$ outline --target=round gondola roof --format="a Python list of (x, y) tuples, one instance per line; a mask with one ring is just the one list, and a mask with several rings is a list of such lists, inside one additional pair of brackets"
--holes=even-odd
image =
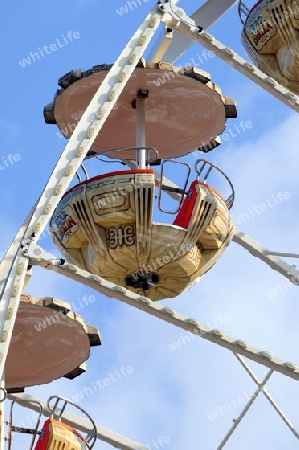
[(67, 303), (48, 298), (39, 300), (23, 294), (19, 307), (7, 358), (5, 366), (5, 384), (7, 389), (22, 388), (47, 383), (64, 376), (71, 379), (84, 371), (79, 368), (89, 357), (91, 346), (100, 345), (100, 339), (96, 329), (90, 326), (85, 325), (81, 317), (69, 311), (71, 305)]
[[(205, 147), (223, 131), (228, 117), (236, 117), (236, 106), (233, 100), (223, 96), (218, 86), (210, 82), (210, 77), (207, 73), (192, 67), (183, 69), (177, 68), (167, 63), (141, 63), (137, 66), (93, 144), (90, 152), (103, 153), (108, 150), (136, 146), (136, 110), (133, 105), (139, 91), (143, 91), (148, 94), (145, 100), (146, 120), (146, 145), (157, 149), (160, 158), (166, 158), (182, 156), (197, 148)], [(63, 135), (69, 138), (98, 88), (112, 66), (102, 65), (87, 71), (73, 71), (67, 74), (58, 81), (61, 88), (53, 103), (45, 107), (44, 114), (47, 123), (56, 123)], [(134, 155), (133, 151), (124, 150), (122, 151), (109, 151), (108, 156), (113, 158), (132, 159)]]

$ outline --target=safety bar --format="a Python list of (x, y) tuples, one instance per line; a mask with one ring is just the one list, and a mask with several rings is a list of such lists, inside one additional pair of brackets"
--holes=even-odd
[[(235, 196), (234, 189), (233, 185), (230, 180), (224, 172), (215, 165), (206, 160), (202, 159), (200, 159), (196, 161), (195, 166), (195, 171), (197, 172), (198, 176), (198, 180), (202, 181), (205, 184), (207, 184), (208, 179), (213, 169), (217, 170), (226, 180), (228, 183), (232, 191), (228, 198), (225, 200), (226, 206), (227, 204), (228, 209), (231, 209), (233, 205)], [(205, 174), (203, 173), (206, 167), (207, 165), (207, 170)], [(198, 166), (199, 163), (201, 163), (201, 167), (199, 169)], [(204, 180), (200, 180), (200, 177), (204, 178), (202, 179)]]
[[(187, 194), (186, 189), (191, 171), (189, 164), (179, 161), (172, 159), (168, 159), (170, 160), (163, 160), (161, 166), (160, 179), (158, 189), (158, 207), (160, 211), (165, 213), (172, 214), (176, 214), (180, 209), (183, 200), (185, 195)], [(179, 164), (183, 165), (187, 167), (187, 174), (185, 182), (183, 188), (180, 188), (176, 186), (163, 185), (163, 181), (164, 167), (166, 163), (172, 163)], [(161, 201), (162, 191), (173, 192), (181, 194), (181, 195), (177, 209), (175, 211), (171, 211), (163, 208), (161, 205)]]
[[(62, 397), (54, 395), (48, 398), (47, 405), (51, 413), (51, 417), (57, 420), (61, 421), (62, 415), (66, 408), (67, 404), (69, 404), (76, 408), (86, 415), (90, 421), (93, 427), (89, 433), (87, 434), (85, 438), (88, 443), (90, 449), (92, 449), (96, 441), (97, 437), (97, 428), (95, 423), (89, 414), (82, 408), (71, 401)], [(51, 406), (51, 400), (56, 399), (54, 406)], [(60, 401), (63, 403), (62, 407), (58, 407)]]
[[(250, 11), (250, 9), (244, 4), (242, 0), (239, 0), (238, 7), (238, 12), (241, 23), (244, 25)], [(243, 16), (245, 16), (245, 20), (244, 21)]]
[(40, 424), (41, 416), (43, 412), (43, 408), (40, 402), (39, 401), (31, 400), (26, 400), (26, 404), (27, 403), (37, 404), (39, 407), (39, 413), (36, 424), (35, 428), (25, 428), (24, 426), (20, 427), (17, 427), (12, 424), (13, 410), (14, 404), (18, 402), (19, 406), (22, 406), (22, 400), (13, 400), (11, 404), (9, 419), (8, 424), (8, 436), (7, 440), (8, 444), (7, 450), (11, 450), (12, 438), (12, 432), (24, 433), (33, 435), (32, 437), (31, 444), (29, 450), (32, 450), (35, 442), (36, 437), (39, 433), (38, 429)]

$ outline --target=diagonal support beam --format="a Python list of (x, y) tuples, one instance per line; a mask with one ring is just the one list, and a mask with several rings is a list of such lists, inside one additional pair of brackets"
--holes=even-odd
[(236, 420), (235, 418), (233, 425), (228, 432), (217, 448), (217, 450), (222, 450), (222, 449), (226, 444), (248, 411), (259, 394), (262, 390), (273, 373), (273, 370), (270, 370), (263, 380), (258, 386), (257, 390), (255, 391), (250, 399), (240, 414)]
[[(283, 413), (270, 395), (265, 388), (264, 386), (261, 390), (261, 391), (285, 423), (297, 439), (299, 439), (299, 434), (288, 419)], [(235, 355), (245, 370), (250, 376), (257, 385), (260, 386), (260, 382), (243, 359), (243, 358), (236, 354)]]
[(297, 286), (299, 283), (299, 271), (297, 270), (295, 265), (291, 265), (282, 260), (282, 259), (271, 252), (249, 236), (244, 233), (240, 230), (236, 229), (233, 241), (247, 250), (254, 256), (257, 257), (264, 262), (274, 270), (278, 272), (288, 279)]
[(40, 266), (58, 273), (92, 288), (107, 297), (112, 297), (138, 309), (207, 340), (231, 351), (243, 355), (247, 358), (294, 379), (299, 380), (299, 368), (293, 364), (282, 360), (243, 341), (227, 335), (216, 329), (212, 329), (191, 318), (185, 316), (171, 309), (128, 290), (124, 287), (116, 285), (96, 275), (94, 275), (71, 264), (65, 263), (61, 265), (60, 260), (56, 257), (43, 251), (39, 246), (32, 245), (29, 251), (30, 263), (36, 265)]
[[(169, 63), (173, 63), (195, 43), (193, 39), (178, 32), (174, 32), (172, 39), (169, 45), (165, 46), (165, 40), (167, 40), (167, 31), (165, 32), (161, 32), (152, 50), (149, 55), (149, 60), (151, 61), (156, 59), (156, 55), (159, 55), (159, 59)], [(236, 0), (208, 0), (196, 11), (191, 16), (195, 23), (200, 26), (205, 30), (209, 28), (230, 8), (238, 1)]]

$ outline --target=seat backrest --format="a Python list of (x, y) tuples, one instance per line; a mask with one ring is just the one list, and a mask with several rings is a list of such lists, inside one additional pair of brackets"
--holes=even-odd
[(181, 227), (187, 229), (191, 218), (193, 209), (197, 198), (198, 192), (197, 186), (199, 185), (210, 190), (214, 194), (220, 198), (224, 203), (226, 203), (224, 199), (216, 190), (212, 188), (208, 185), (198, 180), (194, 180), (191, 184), (187, 194), (181, 207), (173, 223), (173, 224)]
[(187, 229), (192, 213), (196, 200), (197, 193), (196, 190), (196, 186), (197, 184), (201, 184), (198, 180), (194, 180), (191, 184), (186, 197), (184, 200), (182, 205), (172, 225), (176, 225), (181, 227)]

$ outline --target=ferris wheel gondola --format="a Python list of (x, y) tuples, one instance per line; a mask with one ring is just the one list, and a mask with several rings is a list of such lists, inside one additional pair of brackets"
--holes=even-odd
[(242, 34), (242, 43), (249, 56), (252, 60), (260, 69), (279, 83), (295, 93), (299, 93), (299, 0), (259, 0), (250, 9), (240, 0), (239, 3), (239, 13), (241, 21), (244, 26)]
[[(12, 439), (13, 433), (26, 433), (32, 435), (31, 443), (28, 450), (91, 450), (94, 446), (97, 436), (97, 428), (92, 418), (83, 408), (69, 400), (59, 396), (50, 396), (47, 402), (47, 413), (50, 413), (50, 418), (46, 420), (40, 429), (41, 417), (45, 412), (42, 404), (38, 401), (29, 400), (30, 404), (34, 403), (38, 412), (34, 428), (24, 427), (24, 422), (19, 426), (14, 425), (13, 413), (16, 405), (20, 407), (25, 406), (23, 400), (13, 400), (10, 409), (10, 415), (8, 425), (8, 450), (12, 450), (14, 448)], [(72, 407), (77, 409), (87, 417), (90, 424), (90, 431), (84, 436), (77, 429), (66, 424), (63, 419), (63, 415), (68, 407)]]
[[(233, 100), (222, 95), (220, 89), (211, 82), (208, 74), (195, 68), (179, 69), (164, 63), (146, 63), (142, 60), (137, 66), (103, 128), (95, 140), (91, 150), (94, 154), (105, 154), (111, 158), (132, 159), (132, 148), (136, 152), (135, 169), (102, 174), (74, 186), (63, 197), (56, 209), (50, 223), (50, 231), (54, 242), (67, 260), (90, 272), (116, 284), (155, 300), (174, 297), (183, 292), (211, 268), (232, 239), (234, 228), (229, 210), (233, 206), (234, 192), (230, 180), (215, 166), (202, 159), (194, 164), (195, 180), (190, 180), (191, 167), (176, 159), (197, 147), (208, 151), (213, 147), (217, 136), (224, 130), (227, 117), (236, 117), (236, 106)], [(112, 66), (95, 66), (89, 71), (72, 71), (59, 79), (60, 90), (52, 103), (44, 108), (46, 123), (56, 123), (66, 138), (72, 135), (70, 123), (79, 120), (82, 112)], [(181, 189), (177, 191), (179, 195), (178, 207), (173, 211), (166, 211), (161, 204), (162, 193), (166, 188), (163, 179), (163, 169), (167, 161), (189, 167)], [(231, 190), (228, 199), (224, 199), (208, 182), (214, 172), (220, 174)], [(160, 177), (156, 181), (146, 147), (154, 148), (159, 159), (163, 159)], [(176, 215), (171, 224), (154, 222), (153, 215), (155, 209)], [(155, 203), (155, 189), (158, 185), (158, 204)]]

